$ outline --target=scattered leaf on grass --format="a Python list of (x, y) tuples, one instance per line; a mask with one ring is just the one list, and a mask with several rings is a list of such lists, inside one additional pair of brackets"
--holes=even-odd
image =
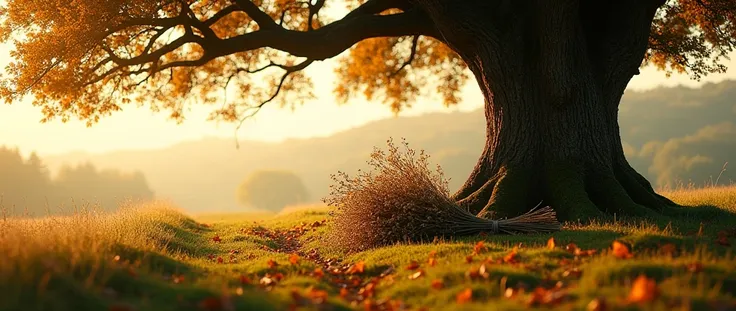
[(597, 250), (593, 249), (587, 250), (583, 250), (579, 248), (576, 244), (572, 243), (569, 244), (565, 246), (565, 250), (575, 255), (575, 256), (584, 257), (593, 255), (597, 253)]
[(511, 252), (510, 252), (505, 256), (504, 256), (503, 260), (505, 263), (509, 263), (513, 264), (515, 263), (519, 263), (518, 252), (518, 247), (514, 247)]
[(435, 266), (437, 262), (435, 258), (433, 257), (432, 257), (428, 259), (428, 265), (431, 267)]
[(628, 259), (633, 257), (633, 255), (630, 250), (629, 246), (619, 241), (614, 241), (612, 245), (612, 254), (616, 257), (620, 259)]
[(504, 297), (510, 299), (515, 297), (521, 293), (523, 293), (523, 290), (521, 289), (516, 289), (509, 287), (510, 288), (506, 288), (504, 292)]
[(465, 259), (466, 263), (472, 263), (473, 261), (473, 256), (471, 255), (467, 255)]
[(320, 278), (324, 277), (324, 273), (322, 269), (320, 268), (315, 268), (313, 272), (312, 271), (312, 276), (318, 279), (322, 279)]
[(429, 252), (429, 258), (434, 258), (436, 257), (436, 253), (438, 253), (434, 250), (433, 250)]
[(479, 254), (483, 251), (487, 249), (485, 245), (484, 246), (484, 241), (479, 241), (474, 245), (473, 250), (473, 255), (477, 255)]
[(220, 264), (224, 263), (224, 259), (222, 257), (218, 256), (216, 261), (217, 261), (218, 264)]
[(296, 254), (291, 254), (289, 258), (289, 262), (293, 265), (295, 265), (299, 263), (300, 257)]
[(694, 262), (686, 265), (686, 269), (690, 272), (695, 273), (701, 272), (703, 268), (703, 266), (701, 263), (697, 262)]
[(407, 270), (415, 270), (419, 268), (419, 263), (417, 261), (411, 260), (409, 264), (406, 267)]
[(488, 278), (489, 276), (486, 269), (485, 264), (481, 264), (480, 266), (476, 268), (472, 268), (466, 272), (465, 276), (472, 280), (480, 278)]
[(418, 270), (414, 273), (412, 274), (408, 277), (411, 281), (412, 280), (416, 279), (420, 277), (424, 274), (424, 271), (422, 270)]
[(444, 286), (444, 282), (440, 279), (434, 279), (433, 281), (432, 279), (431, 286), (432, 288), (438, 290), (442, 289)]
[(327, 291), (323, 290), (316, 289), (312, 287), (308, 290), (308, 292), (307, 296), (312, 300), (312, 303), (317, 304), (322, 304), (327, 301), (328, 295)]
[(635, 280), (632, 286), (631, 290), (627, 299), (628, 302), (633, 303), (647, 302), (651, 301), (655, 299), (659, 296), (659, 290), (656, 283), (656, 280), (648, 278), (644, 275), (639, 275)]
[(278, 267), (279, 264), (275, 261), (273, 259), (269, 259), (267, 263), (267, 265), (269, 269), (273, 269), (277, 267)]
[(551, 250), (555, 248), (556, 246), (556, 242), (554, 238), (552, 237), (550, 237), (547, 242), (547, 243), (546, 247)]
[(537, 287), (531, 294), (530, 298), (528, 302), (529, 305), (542, 305), (553, 306), (558, 304), (562, 302), (566, 297), (566, 292), (562, 289), (556, 287), (551, 289), (546, 289), (542, 287)]
[(347, 296), (349, 293), (349, 291), (345, 288), (343, 287), (340, 289), (339, 296), (343, 298), (347, 297)]
[(582, 271), (577, 268), (578, 267), (573, 267), (573, 268), (565, 270), (563, 273), (563, 277), (570, 278), (578, 278), (582, 275)]
[(365, 265), (364, 261), (359, 261), (359, 262), (351, 266), (346, 272), (348, 274), (359, 274), (364, 273)]
[(251, 279), (248, 276), (244, 275), (240, 275), (239, 279), (241, 284), (245, 285), (250, 284), (252, 283)]
[(608, 310), (607, 305), (603, 299), (601, 298), (596, 298), (592, 300), (591, 300), (587, 306), (587, 308), (586, 306), (587, 311), (606, 311)]
[(213, 237), (212, 240), (212, 241), (217, 242), (221, 242), (221, 237), (220, 239), (219, 235), (217, 235)]
[(183, 283), (185, 279), (186, 278), (182, 275), (172, 275), (172, 279), (173, 283), (178, 284)]
[(472, 299), (472, 290), (471, 288), (467, 288), (459, 292), (456, 296), (456, 302), (459, 304), (463, 304), (471, 301)]

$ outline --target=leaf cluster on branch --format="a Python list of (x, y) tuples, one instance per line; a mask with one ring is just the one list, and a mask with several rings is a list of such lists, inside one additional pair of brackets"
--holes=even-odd
[[(0, 9), (0, 41), (12, 44), (11, 60), (0, 83), (0, 97), (11, 103), (31, 93), (34, 104), (42, 107), (45, 121), (58, 117), (64, 121), (76, 117), (90, 124), (132, 102), (168, 112), (171, 118), (181, 121), (188, 105), (193, 103), (210, 105), (213, 120), (237, 121), (248, 117), (267, 104), (296, 105), (313, 98), (312, 81), (304, 70), (318, 61), (338, 56), (336, 95), (343, 102), (358, 94), (385, 102), (396, 112), (409, 105), (419, 96), (439, 93), (446, 105), (458, 104), (460, 90), (469, 77), (464, 60), (443, 42), (448, 38), (439, 33), (437, 9), (455, 6), (450, 0), (353, 0), (343, 1), (311, 0), (78, 0), (9, 0)], [(697, 78), (707, 73), (726, 70), (718, 61), (736, 46), (736, 4), (731, 0), (647, 0), (659, 8), (652, 29), (646, 61), (663, 69), (688, 73)], [(595, 20), (606, 20), (604, 11)]]

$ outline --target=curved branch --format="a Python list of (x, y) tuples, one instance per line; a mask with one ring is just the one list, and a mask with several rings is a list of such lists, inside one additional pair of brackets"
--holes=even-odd
[(278, 24), (266, 13), (259, 8), (256, 4), (249, 0), (235, 0), (235, 3), (247, 14), (263, 29), (277, 28)]
[(389, 77), (393, 77), (401, 71), (413, 61), (415, 57), (417, 50), (419, 38), (418, 34), (417, 36), (416, 34), (413, 38), (411, 50), (409, 58), (401, 65), (399, 69), (396, 70), (396, 71), (389, 75)]
[(235, 130), (236, 136), (236, 148), (240, 148), (237, 141), (237, 133), (247, 119), (251, 118), (257, 114), (265, 105), (273, 101), (279, 94), (288, 76), (295, 72), (300, 71), (311, 65), (315, 61), (312, 59), (308, 59), (303, 62), (299, 64), (292, 66), (275, 65), (285, 70), (274, 93), (267, 99), (259, 104), (255, 106), (248, 107), (248, 110), (251, 110), (251, 113), (245, 115), (238, 120), (238, 124)]
[(417, 10), (412, 10), (402, 13), (387, 15), (369, 15), (346, 18), (330, 24), (316, 30), (307, 32), (290, 30), (279, 27), (275, 29), (264, 29), (222, 40), (217, 46), (218, 53), (230, 54), (238, 52), (267, 47), (286, 52), (294, 56), (310, 58), (316, 60), (322, 60), (333, 57), (360, 41), (371, 38), (380, 37), (391, 37), (415, 35), (426, 35), (435, 37), (436, 33), (429, 20), (423, 13)]

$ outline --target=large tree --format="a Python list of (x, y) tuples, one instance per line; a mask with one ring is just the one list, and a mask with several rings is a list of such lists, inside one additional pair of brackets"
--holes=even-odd
[[(651, 64), (664, 70), (690, 73), (695, 79), (707, 73), (726, 70), (718, 61), (736, 46), (736, 0), (366, 0), (331, 1), (258, 0), (8, 0), (3, 8), (0, 40), (13, 42), (15, 49), (0, 94), (9, 102), (33, 93), (35, 105), (43, 107), (44, 119), (77, 117), (92, 123), (132, 102), (169, 112), (178, 121), (189, 103), (212, 104), (212, 120), (241, 121), (268, 103), (295, 104), (311, 97), (311, 80), (302, 71), (317, 61), (339, 56), (337, 97), (343, 101), (358, 93), (387, 102), (395, 112), (412, 103), (419, 95), (439, 92), (448, 106), (458, 102), (460, 88), (472, 72), (485, 98), (487, 142), (478, 163), (454, 198), (473, 211), (508, 216), (520, 213), (542, 199), (554, 207), (563, 219), (589, 218), (603, 212), (638, 215), (663, 210), (674, 203), (655, 193), (649, 182), (629, 166), (622, 150), (616, 112), (626, 86), (642, 64)], [(350, 13), (334, 19), (345, 4)]]

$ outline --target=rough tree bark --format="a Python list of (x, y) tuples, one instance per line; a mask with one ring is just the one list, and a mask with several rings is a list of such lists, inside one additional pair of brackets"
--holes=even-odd
[(579, 1), (573, 0), (539, 1), (454, 1), (428, 0), (418, 2), (432, 19), (443, 40), (462, 56), (473, 73), (485, 97), (486, 144), (477, 164), (467, 181), (454, 196), (459, 203), (482, 216), (505, 217), (518, 215), (541, 201), (555, 208), (560, 218), (566, 220), (585, 220), (606, 213), (645, 215), (661, 211), (674, 203), (656, 194), (647, 180), (631, 168), (623, 154), (617, 118), (619, 101), (629, 81), (637, 72), (646, 51), (651, 23), (657, 9), (664, 1)]

